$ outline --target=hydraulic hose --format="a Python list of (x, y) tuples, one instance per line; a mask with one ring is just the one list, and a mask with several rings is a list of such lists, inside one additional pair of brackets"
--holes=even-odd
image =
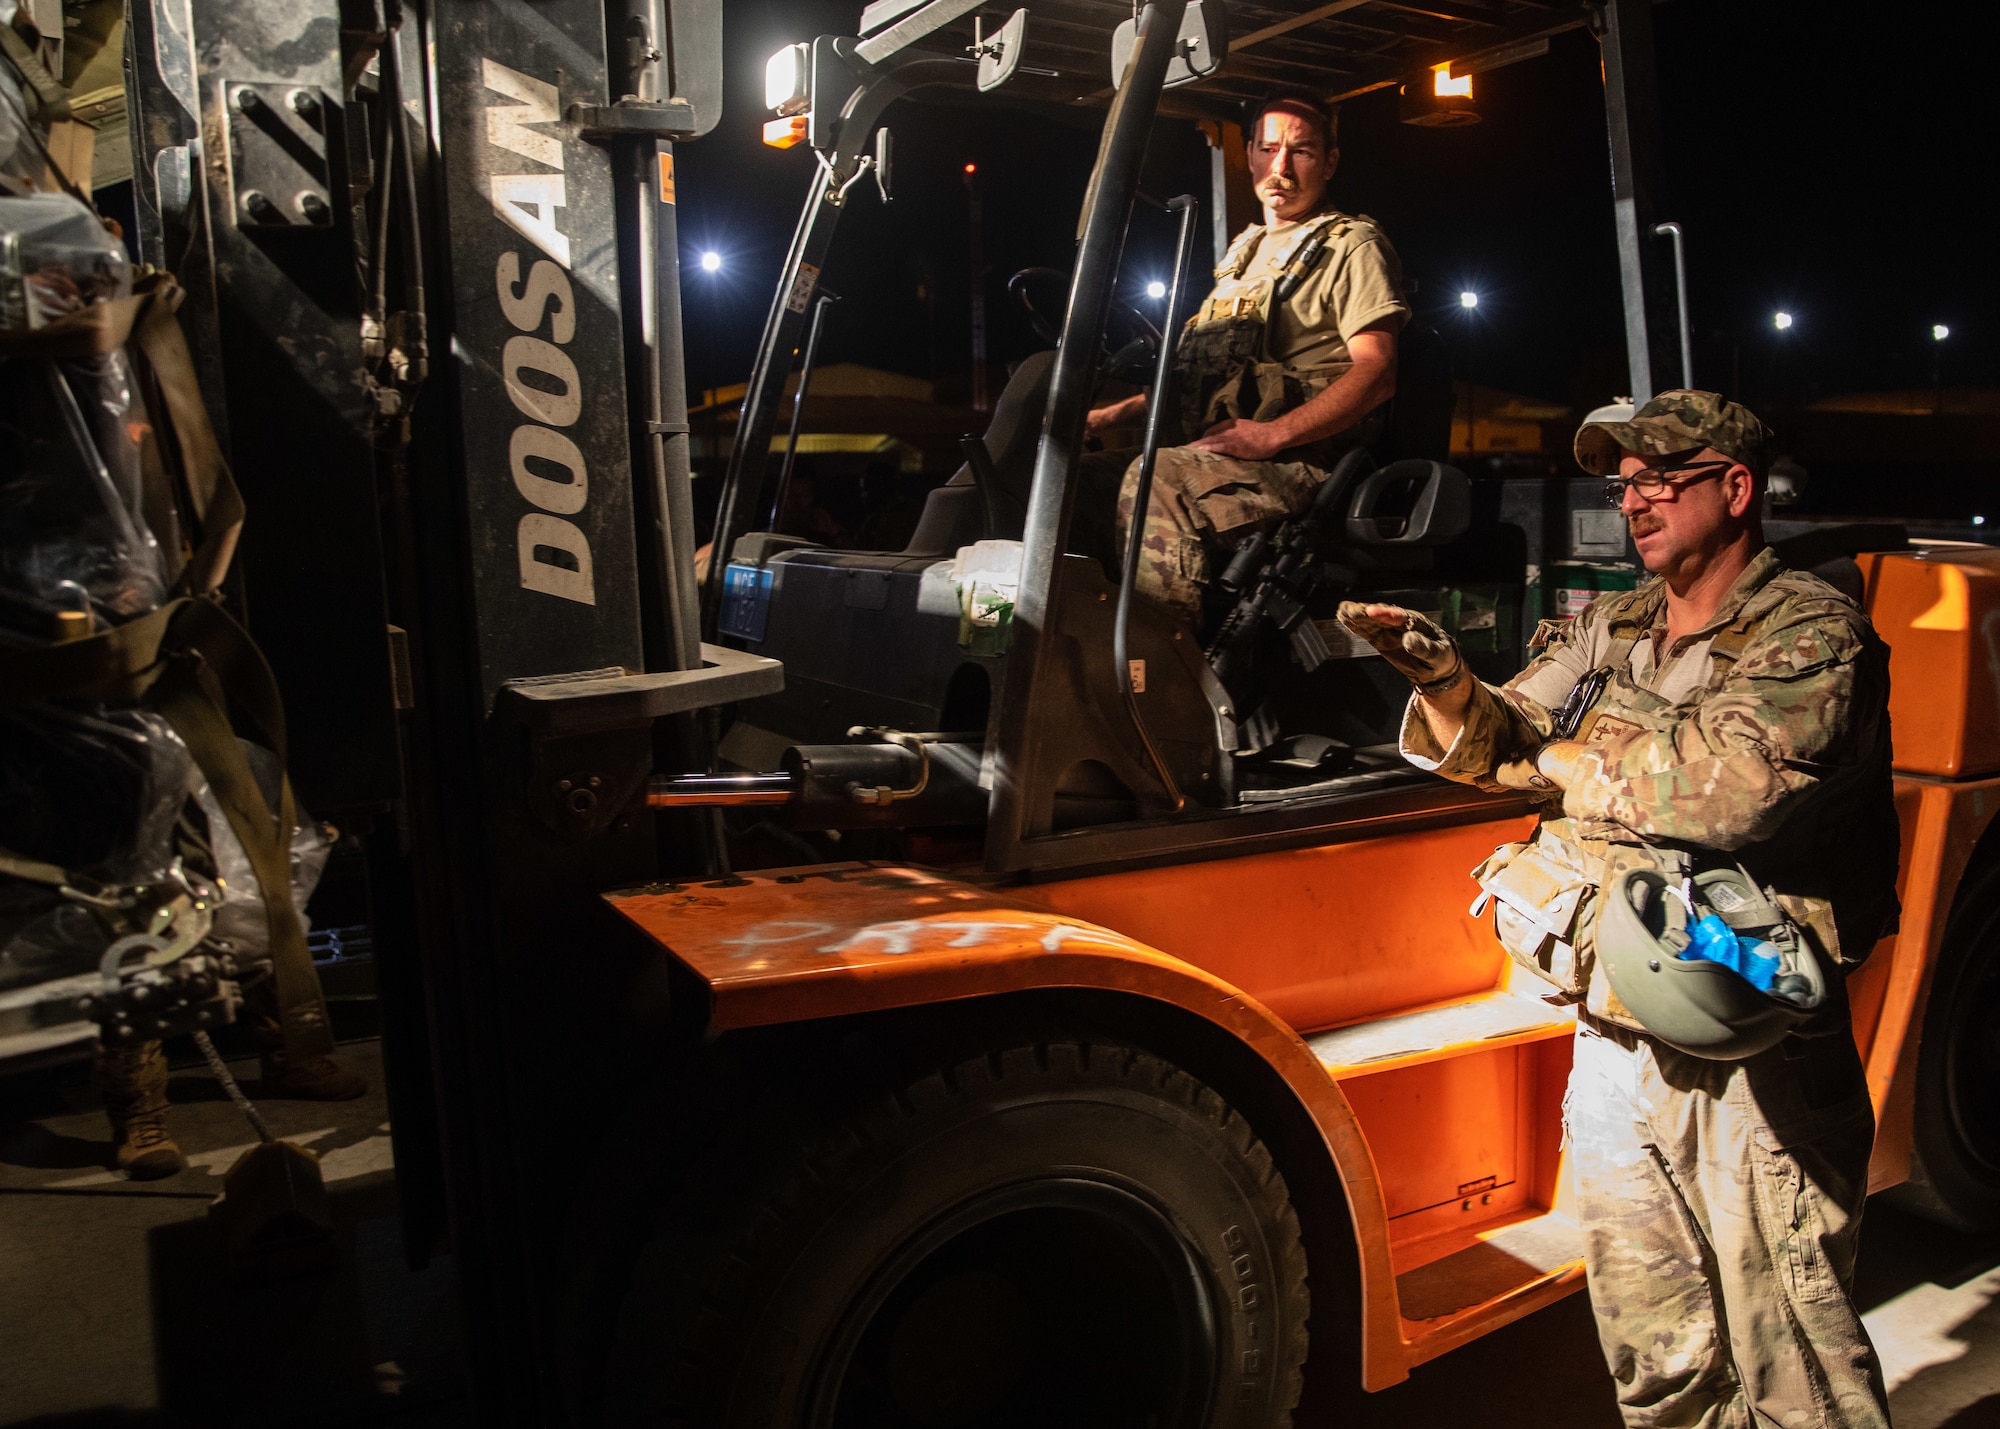
[[(405, 317), (404, 348), (407, 364), (405, 380), (413, 392), (428, 376), (428, 350), (423, 249), (415, 156), (402, 81), (399, 29), (391, 32), (383, 48), (381, 60), (381, 91), (387, 101), (384, 116), (385, 128), (393, 126), (394, 187), (405, 211), (400, 234)], [(391, 175), (385, 171), (378, 180), (384, 184), (383, 209), (388, 210)]]

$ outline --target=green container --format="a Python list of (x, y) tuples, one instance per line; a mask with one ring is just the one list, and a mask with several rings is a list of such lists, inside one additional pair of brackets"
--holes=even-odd
[(995, 656), (1005, 654), (1010, 643), (1012, 617), (1014, 608), (1011, 589), (1004, 591), (982, 584), (960, 588), (960, 617), (958, 645), (972, 655)]
[(1635, 589), (1641, 577), (1639, 572), (1627, 563), (1560, 562), (1551, 564), (1542, 570), (1539, 580), (1529, 586), (1529, 602), (1536, 619), (1570, 620), (1599, 595), (1607, 591), (1627, 591)]

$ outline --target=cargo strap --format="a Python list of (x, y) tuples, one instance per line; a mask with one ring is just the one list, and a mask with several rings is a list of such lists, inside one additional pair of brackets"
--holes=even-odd
[(14, 64), (38, 101), (37, 111), (32, 117), (46, 122), (68, 118), (71, 111), (69, 91), (49, 70), (35, 50), (12, 24), (0, 23), (0, 48)]
[[(205, 776), (231, 828), (246, 852), (263, 894), (274, 980), (287, 1060), (295, 1068), (334, 1050), (326, 1009), (292, 893), (290, 846), (297, 815), (290, 779), (282, 771), (286, 756), (284, 717), (271, 671), (247, 634), (211, 600), (191, 601), (178, 626), (192, 625), (187, 641), (169, 654), (147, 701), (174, 726)], [(278, 810), (273, 812), (249, 765), (227, 712), (233, 698), (278, 756), (280, 769)]]
[[(327, 1014), (291, 891), (290, 843), (297, 816), (289, 778), (281, 774), (278, 808), (273, 811), (248, 763), (230, 715), (234, 710), (285, 766), (287, 745), (284, 711), (271, 670), (246, 630), (225, 612), (214, 593), (229, 566), (244, 519), (243, 503), (211, 428), (176, 315), (181, 291), (165, 273), (141, 280), (128, 335), (155, 375), (202, 540), (178, 583), (176, 596), (153, 612), (91, 637), (27, 650), (0, 650), (0, 707), (51, 698), (146, 704), (166, 718), (187, 745), (250, 862), (263, 895), (287, 1060), (295, 1066), (333, 1051)], [(161, 454), (148, 442), (146, 459), (156, 468)]]
[[(216, 590), (230, 566), (245, 516), (244, 504), (213, 432), (184, 333), (175, 315), (186, 294), (168, 274), (160, 273), (143, 278), (134, 288), (147, 302), (133, 329), (133, 341), (152, 370), (175, 439), (181, 473), (203, 538), (180, 579), (183, 589), (202, 596)], [(156, 472), (161, 458), (156, 443), (147, 441), (142, 454)]]
[(0, 358), (39, 358), (59, 361), (83, 359), (113, 351), (126, 342), (143, 309), (148, 306), (149, 296), (137, 292), (125, 298), (92, 304), (52, 320), (40, 328), (29, 331), (0, 330)]
[(66, 885), (71, 881), (68, 874), (58, 866), (27, 858), (0, 846), (0, 872), (21, 879), (60, 887)]

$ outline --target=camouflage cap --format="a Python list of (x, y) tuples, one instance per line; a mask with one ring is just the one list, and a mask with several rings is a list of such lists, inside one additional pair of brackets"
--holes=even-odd
[(1575, 459), (1584, 470), (1599, 477), (1615, 474), (1624, 451), (1646, 456), (1667, 456), (1708, 448), (1739, 461), (1760, 477), (1765, 473), (1769, 430), (1747, 409), (1712, 392), (1676, 389), (1657, 394), (1625, 422), (1591, 422), (1579, 429), (1574, 442)]

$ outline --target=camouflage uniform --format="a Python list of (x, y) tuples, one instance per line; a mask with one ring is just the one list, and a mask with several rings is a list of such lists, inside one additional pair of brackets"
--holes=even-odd
[[(1213, 578), (1212, 551), (1233, 546), (1261, 524), (1275, 524), (1306, 505), (1328, 473), (1326, 467), (1303, 461), (1251, 462), (1182, 445), (1158, 450), (1137, 574), (1136, 591), (1168, 607), (1196, 626), (1201, 625), (1203, 597)], [(1124, 534), (1130, 530), (1139, 468), (1135, 459), (1125, 473), (1118, 497), (1116, 530), (1120, 533), (1120, 559)]]
[(1767, 548), (1743, 572), (1708, 625), (1667, 647), (1664, 584), (1601, 596), (1505, 687), (1475, 685), (1463, 729), (1449, 749), (1439, 748), (1412, 699), (1401, 739), (1405, 756), (1448, 777), (1494, 789), (1496, 768), (1553, 738), (1554, 711), (1592, 669), (1616, 670), (1577, 732), (1583, 772), (1547, 806), (1531, 844), (1498, 850), (1481, 879), (1538, 888), (1550, 926), (1507, 940), (1509, 954), (1558, 987), (1551, 999), (1583, 1002), (1566, 1114), (1591, 1295), (1628, 1426), (1887, 1426), (1880, 1370), (1848, 1295), (1873, 1130), (1871, 1107), (1836, 977), (1829, 1008), (1800, 1034), (1744, 1062), (1705, 1061), (1646, 1036), (1601, 976), (1594, 978), (1596, 893), (1623, 860), (1725, 853), (1770, 888), (1831, 969), (1855, 965), (1893, 924), (1898, 844), (1890, 781), (1886, 650), (1853, 602), (1814, 576), (1785, 570)]
[[(1365, 327), (1408, 316), (1398, 256), (1372, 220), (1327, 210), (1288, 226), (1277, 236), (1254, 224), (1239, 234), (1215, 270), (1217, 284), (1181, 337), (1170, 431), (1183, 443), (1228, 419), (1270, 420), (1318, 395), (1353, 367), (1346, 343)], [(1260, 523), (1275, 522), (1304, 508), (1340, 452), (1379, 436), (1387, 409), (1379, 408), (1349, 431), (1282, 454), (1285, 459), (1253, 462), (1168, 444), (1158, 451), (1136, 589), (1197, 623), (1215, 552), (1232, 547)], [(1131, 521), (1139, 473), (1135, 460), (1125, 474), (1117, 505), (1120, 546)], [(1275, 294), (1287, 283), (1291, 291), (1281, 303)]]

